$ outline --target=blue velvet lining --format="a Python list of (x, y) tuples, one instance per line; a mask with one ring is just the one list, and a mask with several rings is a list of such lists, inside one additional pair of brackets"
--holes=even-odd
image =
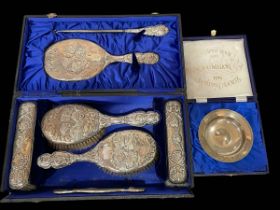
[[(186, 187), (174, 188), (168, 188), (163, 185), (147, 185), (149, 186), (145, 186), (145, 192), (137, 193), (122, 192), (108, 193), (94, 193), (96, 194), (88, 193), (84, 193), (62, 194), (55, 194), (50, 190), (42, 191), (20, 192), (14, 192), (6, 197), (6, 199), (42, 199), (55, 198), (55, 199), (71, 197), (84, 197), (101, 196), (110, 198), (112, 196), (127, 196), (125, 197), (134, 196), (138, 197), (143, 196), (149, 196), (154, 197), (159, 196), (164, 197), (173, 196), (175, 195), (179, 197), (180, 196), (186, 197), (187, 196), (192, 196), (192, 192), (187, 188)], [(122, 186), (120, 187), (124, 187), (126, 186)]]
[[(190, 125), (193, 144), (193, 154), (194, 174), (222, 174), (233, 173), (241, 174), (263, 172), (267, 172), (268, 166), (266, 151), (261, 131), (261, 124), (258, 110), (255, 102), (248, 102), (244, 103), (209, 103), (201, 104), (193, 103), (189, 104)], [(245, 117), (251, 125), (254, 135), (254, 141), (253, 146), (249, 154), (243, 159), (237, 162), (233, 163), (225, 163), (217, 161), (213, 159), (205, 153), (201, 146), (199, 142), (198, 135), (198, 129), (201, 121), (204, 116), (211, 111), (219, 108), (224, 108), (233, 110), (239, 113)]]
[[(167, 178), (166, 159), (166, 141), (164, 107), (165, 103), (169, 100), (178, 100), (183, 104), (185, 99), (183, 96), (86, 96), (82, 97), (20, 97), (16, 99), (14, 113), (18, 112), (19, 105), (25, 101), (33, 101), (37, 103), (37, 122), (35, 132), (33, 159), (31, 171), (31, 183), (36, 185), (38, 190), (46, 197), (50, 197), (54, 196), (49, 190), (56, 188), (111, 187), (124, 187), (126, 186), (151, 187), (167, 189), (164, 184)], [(74, 164), (70, 166), (57, 170), (52, 169), (46, 170), (39, 168), (36, 164), (37, 157), (43, 153), (48, 152), (53, 152), (54, 150), (48, 146), (47, 142), (43, 136), (41, 130), (40, 125), (43, 115), (49, 110), (58, 105), (67, 103), (78, 103), (85, 104), (97, 109), (104, 114), (113, 115), (117, 116), (121, 114), (126, 114), (138, 110), (153, 110), (159, 112), (161, 116), (160, 122), (156, 125), (148, 125), (142, 128), (137, 128), (126, 125), (115, 125), (107, 128), (104, 138), (109, 134), (115, 131), (126, 129), (139, 129), (150, 133), (155, 139), (158, 145), (159, 155), (155, 165), (144, 171), (134, 175), (128, 176), (117, 176), (106, 173), (99, 168), (94, 164), (83, 162)], [(8, 149), (7, 164), (10, 165), (12, 155), (12, 151), (17, 113), (13, 118), (12, 127), (8, 143)], [(8, 191), (8, 177), (10, 168), (8, 166), (5, 172), (5, 179), (4, 188)], [(188, 183), (191, 184), (190, 170), (189, 172)], [(35, 194), (30, 193), (30, 196), (25, 195), (30, 198)], [(180, 191), (169, 191), (175, 194)], [(16, 193), (15, 195), (23, 196), (21, 193)], [(183, 108), (184, 114), (187, 111)], [(145, 192), (139, 194), (145, 195)], [(83, 152), (87, 150), (77, 152)], [(152, 194), (154, 192), (148, 192)]]
[[(19, 73), (18, 90), (27, 91), (48, 91), (71, 90), (113, 89), (142, 89), (165, 90), (179, 88), (183, 88), (183, 70), (181, 62), (181, 52), (178, 16), (171, 16), (145, 17), (123, 17), (101, 18), (28, 18), (26, 25), (27, 29), (25, 30), (21, 65), (19, 69)], [(51, 45), (58, 41), (75, 38), (89, 40), (98, 44), (108, 52), (115, 55), (119, 55), (136, 52), (156, 52), (160, 57), (159, 62), (153, 65), (142, 65), (122, 63), (115, 63), (108, 66), (101, 73), (95, 77), (87, 80), (72, 82), (66, 82), (53, 79), (46, 74), (44, 68), (44, 51)], [(75, 29), (115, 29), (138, 28), (152, 25), (163, 24), (169, 28), (169, 33), (162, 37), (145, 36), (141, 34), (121, 33), (54, 33), (54, 30)]]

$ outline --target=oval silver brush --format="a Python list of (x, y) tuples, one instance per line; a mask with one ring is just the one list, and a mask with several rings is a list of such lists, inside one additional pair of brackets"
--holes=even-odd
[(114, 124), (126, 124), (138, 127), (144, 126), (148, 124), (155, 124), (159, 121), (160, 117), (158, 113), (153, 111), (137, 111), (127, 115), (115, 117), (113, 116), (108, 116), (101, 113), (99, 111), (88, 106), (77, 104), (65, 104), (52, 109), (44, 115), (41, 125), (43, 134), (47, 139), (51, 146), (56, 149), (62, 150), (79, 149), (84, 148), (92, 144), (97, 142), (102, 136), (104, 134), (105, 128)]
[(70, 165), (76, 162), (89, 162), (97, 164), (100, 167), (106, 172), (118, 175), (128, 175), (140, 172), (140, 171), (144, 170), (152, 164), (153, 164), (156, 158), (157, 154), (157, 150), (156, 143), (152, 136), (145, 132), (137, 130), (128, 130), (124, 131), (115, 132), (111, 134), (89, 151), (82, 154), (75, 154), (63, 151), (58, 151), (51, 154), (46, 153), (38, 157), (37, 161), (37, 165), (42, 168), (47, 169), (52, 168), (57, 169), (65, 167)]

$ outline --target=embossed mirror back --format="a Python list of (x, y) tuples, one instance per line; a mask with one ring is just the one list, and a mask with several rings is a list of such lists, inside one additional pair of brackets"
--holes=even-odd
[(55, 79), (68, 81), (75, 80), (82, 80), (87, 79), (94, 76), (104, 69), (108, 63), (107, 58), (109, 54), (99, 46), (92, 42), (86, 40), (78, 39), (70, 39), (55, 43), (46, 50), (45, 55), (45, 69), (48, 75)]
[[(67, 40), (59, 41), (48, 48), (45, 53), (45, 60), (44, 65), (46, 73), (51, 77), (58, 80), (67, 81), (72, 81), (85, 80), (95, 76), (98, 74), (108, 65), (115, 62), (121, 62), (132, 63), (133, 59), (131, 53), (123, 55), (112, 55), (106, 52), (105, 50), (95, 43), (87, 40), (79, 39), (69, 39)], [(159, 60), (159, 55), (152, 52), (144, 53), (140, 52), (134, 54), (139, 64), (156, 64)]]

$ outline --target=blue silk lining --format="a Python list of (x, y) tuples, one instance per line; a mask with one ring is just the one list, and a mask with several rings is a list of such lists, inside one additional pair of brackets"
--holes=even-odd
[[(117, 90), (121, 91), (134, 90), (143, 92), (152, 91), (157, 92), (174, 91), (178, 88), (184, 88), (184, 76), (181, 58), (181, 45), (178, 16), (172, 15), (168, 16), (110, 17), (97, 18), (93, 17), (82, 18), (73, 17), (69, 18), (37, 18), (31, 17), (27, 18), (23, 36), (23, 44), (18, 72), (17, 91), (22, 91), (22, 96), (17, 98), (13, 110), (12, 126), (9, 134), (6, 164), (8, 166), (4, 172), (4, 191), (12, 191), (7, 199), (24, 199), (97, 196), (102, 194), (82, 194), (76, 193), (69, 195), (57, 195), (53, 193), (53, 189), (62, 188), (117, 187), (144, 187), (146, 191), (139, 193), (109, 193), (101, 196), (145, 196), (192, 195), (188, 187), (172, 188), (166, 186), (167, 174), (166, 134), (164, 108), (165, 103), (169, 100), (178, 100), (184, 105), (187, 100), (182, 96), (173, 95), (125, 96), (118, 95), (82, 96), (60, 97), (56, 91)], [(57, 170), (51, 169), (46, 170), (39, 168), (36, 164), (37, 157), (43, 153), (55, 151), (47, 143), (42, 134), (40, 126), (43, 115), (52, 108), (64, 103), (79, 103), (88, 105), (105, 114), (117, 116), (139, 110), (153, 110), (161, 113), (161, 120), (159, 124), (153, 126), (149, 125), (142, 128), (136, 128), (125, 125), (115, 125), (107, 128), (104, 137), (113, 132), (128, 129), (138, 129), (150, 133), (155, 139), (158, 145), (159, 155), (155, 165), (137, 174), (129, 176), (118, 176), (106, 173), (94, 164), (82, 162)], [(264, 142), (262, 137), (261, 124), (258, 108), (256, 102), (236, 103), (230, 103), (214, 102), (205, 104), (189, 103), (188, 107), (190, 124), (185, 123), (186, 127), (190, 127), (192, 142), (192, 150), (193, 160), (189, 159), (187, 154), (187, 166), (193, 165), (193, 173), (199, 175), (232, 174), (243, 174), (263, 172), (268, 172), (268, 164)], [(110, 54), (117, 55), (139, 52), (154, 52), (160, 56), (159, 62), (153, 65), (140, 64), (114, 63), (108, 66), (98, 75), (87, 80), (71, 82), (61, 81), (53, 79), (47, 75), (44, 69), (44, 54), (47, 48), (56, 42), (72, 38), (89, 40), (98, 44)], [(220, 108), (232, 109), (243, 115), (251, 125), (254, 135), (254, 143), (251, 151), (243, 160), (233, 163), (223, 163), (215, 160), (206, 154), (200, 145), (198, 137), (198, 127), (203, 117), (211, 111)], [(32, 166), (31, 171), (31, 183), (37, 186), (36, 191), (28, 192), (16, 192), (9, 189), (8, 182), (18, 108), (24, 101), (33, 101), (37, 103), (37, 118)], [(169, 28), (169, 33), (162, 37), (146, 36), (142, 34), (121, 33), (54, 33), (59, 30), (118, 29), (138, 28), (163, 24)], [(187, 183), (192, 186), (192, 174), (191, 167), (187, 167), (188, 171)], [(23, 97), (31, 92), (38, 93), (38, 97)], [(187, 110), (183, 107), (184, 118), (186, 123)], [(186, 152), (190, 143), (186, 140)]]
[[(226, 174), (230, 173), (235, 174), (244, 174), (262, 172), (267, 172), (268, 166), (267, 157), (264, 142), (262, 136), (261, 129), (261, 125), (259, 113), (255, 102), (247, 102), (245, 103), (209, 103), (201, 104), (193, 103), (189, 104), (190, 125), (191, 129), (191, 133), (193, 144), (193, 157), (194, 173), (199, 175), (200, 174)], [(200, 123), (204, 116), (213, 110), (222, 108), (229, 109), (236, 111), (245, 117), (250, 124), (253, 130), (254, 138), (253, 146), (249, 154), (243, 159), (237, 162), (231, 163), (225, 163), (217, 161), (207, 155), (200, 145), (198, 135), (198, 131)]]
[[(171, 16), (145, 17), (124, 17), (90, 18), (28, 18), (26, 22), (26, 28), (24, 32), (24, 37), (21, 61), (19, 72), (18, 90), (25, 91), (50, 91), (73, 90), (112, 89), (140, 89), (167, 90), (179, 88), (183, 88), (183, 70), (181, 62), (181, 53), (179, 25), (177, 16)], [(53, 79), (47, 75), (44, 69), (44, 53), (49, 46), (59, 41), (72, 38), (79, 39), (83, 39), (95, 42), (111, 54), (116, 55), (120, 55), (137, 52), (152, 52), (157, 53), (160, 57), (159, 62), (153, 65), (141, 64), (114, 63), (109, 65), (98, 75), (87, 80), (77, 81), (61, 81)], [(55, 30), (77, 29), (97, 29), (101, 30), (108, 29), (119, 29), (140, 28), (148, 26), (154, 26), (159, 24), (163, 24), (169, 28), (169, 32), (165, 36), (159, 37), (142, 35), (143, 33), (136, 34), (128, 33), (54, 33)]]
[[(21, 193), (11, 193), (16, 197), (28, 197), (37, 196), (50, 197), (54, 196), (51, 190), (57, 188), (77, 188), (100, 187), (126, 187), (130, 186), (147, 188), (147, 191), (138, 194), (142, 195), (151, 194), (156, 194), (166, 192), (173, 194), (179, 194), (186, 192), (186, 188), (179, 190), (171, 190), (163, 184), (167, 178), (166, 157), (166, 141), (164, 107), (165, 103), (169, 100), (177, 100), (183, 103), (185, 99), (183, 96), (170, 96), (101, 96), (67, 97), (19, 97), (16, 101), (14, 113), (17, 113), (20, 104), (26, 101), (34, 101), (37, 105), (37, 120), (35, 132), (35, 138), (33, 152), (33, 161), (31, 171), (31, 183), (37, 186), (38, 191), (24, 195)], [(108, 127), (103, 138), (115, 131), (130, 129), (136, 129), (145, 131), (149, 133), (153, 136), (157, 143), (159, 155), (156, 163), (146, 170), (134, 175), (126, 176), (118, 176), (106, 173), (95, 164), (83, 162), (72, 164), (73, 165), (58, 170), (52, 169), (45, 170), (36, 166), (37, 157), (42, 154), (48, 152), (50, 153), (55, 151), (47, 144), (47, 140), (43, 137), (40, 126), (42, 118), (47, 111), (61, 104), (76, 103), (85, 104), (97, 109), (104, 114), (117, 116), (122, 114), (126, 114), (137, 110), (156, 111), (161, 114), (161, 121), (156, 125), (148, 125), (142, 128), (137, 128), (126, 125), (116, 125)], [(8, 155), (7, 160), (9, 166), (11, 159), (17, 114), (15, 114), (8, 143)], [(8, 190), (8, 183), (9, 167), (5, 172), (6, 180), (4, 187)], [(188, 171), (189, 176), (187, 182), (191, 183), (190, 171)], [(186, 113), (186, 111), (183, 106), (183, 113)], [(89, 149), (85, 150), (75, 152), (84, 152)]]

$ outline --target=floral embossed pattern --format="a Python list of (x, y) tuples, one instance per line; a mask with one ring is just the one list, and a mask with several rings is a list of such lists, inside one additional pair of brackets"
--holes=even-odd
[(58, 151), (51, 154), (47, 153), (43, 154), (37, 159), (37, 163), (39, 167), (46, 169), (53, 168), (57, 169), (65, 167), (73, 163), (78, 162), (91, 162), (96, 164), (106, 171), (118, 175), (128, 175), (139, 172), (145, 169), (151, 165), (155, 161), (157, 153), (156, 143), (152, 136), (145, 132), (137, 130), (126, 130), (124, 131), (114, 132), (103, 140), (88, 152), (81, 154), (76, 154), (63, 151)]
[(153, 111), (138, 111), (122, 116), (111, 116), (105, 115), (101, 113), (97, 110), (88, 106), (83, 105), (79, 104), (67, 104), (56, 107), (45, 114), (42, 123), (42, 130), (44, 135), (51, 144), (55, 148), (63, 150), (67, 150), (71, 147), (74, 148), (78, 148), (82, 145), (89, 140), (94, 139), (91, 143), (95, 143), (101, 137), (100, 133), (101, 133), (103, 129), (114, 124), (128, 124), (134, 126), (141, 127), (147, 124), (156, 124), (160, 118), (158, 113)]
[(13, 154), (9, 179), (10, 188), (18, 190), (27, 190), (33, 187), (29, 184), (29, 176), (31, 167), (32, 159), (33, 146), (34, 136), (35, 123), (36, 119), (36, 105), (30, 102), (26, 102), (21, 105), (19, 109), (15, 138), (14, 145)]
[(177, 101), (168, 101), (165, 108), (166, 116), (167, 135), (168, 155), (168, 164), (169, 182), (176, 184), (181, 184), (185, 182), (187, 174), (186, 169), (186, 164), (184, 144), (183, 126), (183, 122), (181, 110), (181, 104)]

